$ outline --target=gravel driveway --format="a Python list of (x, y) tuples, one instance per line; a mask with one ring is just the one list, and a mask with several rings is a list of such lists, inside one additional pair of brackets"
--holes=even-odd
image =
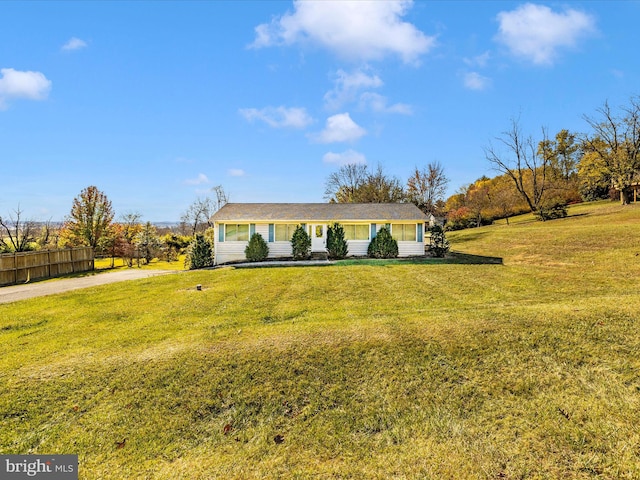
[(161, 275), (179, 273), (179, 271), (165, 270), (151, 270), (130, 269), (119, 271), (104, 273), (83, 277), (53, 280), (28, 284), (0, 287), (0, 303), (7, 303), (42, 296), (66, 292), (68, 291), (118, 282), (151, 277)]

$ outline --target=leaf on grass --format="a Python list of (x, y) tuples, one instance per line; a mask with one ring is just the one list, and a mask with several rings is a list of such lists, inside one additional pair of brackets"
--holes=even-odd
[(284, 441), (284, 436), (280, 434), (278, 434), (274, 436), (274, 439), (273, 439), (276, 444), (282, 444)]
[(232, 426), (231, 424), (226, 424), (223, 429), (223, 434), (226, 435), (231, 431), (233, 427)]
[(127, 440), (127, 438), (124, 438), (123, 440), (119, 442), (117, 441), (115, 442), (116, 446), (116, 449), (120, 449), (124, 448), (125, 444)]

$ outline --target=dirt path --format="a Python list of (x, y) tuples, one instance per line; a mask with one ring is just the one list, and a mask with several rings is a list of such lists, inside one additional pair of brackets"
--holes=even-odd
[(113, 272), (104, 273), (83, 277), (47, 281), (29, 284), (0, 287), (0, 303), (7, 303), (42, 296), (66, 292), (68, 291), (118, 282), (175, 273), (179, 273), (179, 271), (164, 270), (148, 270), (130, 269)]

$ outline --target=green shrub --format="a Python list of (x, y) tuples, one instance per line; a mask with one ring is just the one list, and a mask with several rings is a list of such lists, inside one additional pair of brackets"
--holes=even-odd
[(450, 246), (449, 242), (446, 238), (444, 230), (440, 225), (435, 225), (429, 229), (431, 234), (430, 241), (429, 250), (434, 257), (442, 258), (449, 252)]
[(382, 227), (378, 232), (375, 238), (370, 243), (368, 247), (367, 253), (369, 257), (378, 258), (394, 258), (398, 256), (398, 245), (396, 240), (392, 238), (390, 231), (386, 227)]
[(534, 214), (537, 219), (543, 221), (567, 217), (567, 203), (561, 200), (557, 200), (545, 204), (538, 209)]
[(201, 234), (196, 234), (195, 238), (187, 249), (185, 261), (185, 266), (189, 269), (198, 269), (213, 266), (213, 248), (207, 239)]
[(311, 254), (311, 239), (305, 229), (300, 225), (298, 225), (292, 236), (291, 241), (292, 248), (293, 254), (294, 259), (299, 260), (306, 259), (310, 258)]
[(247, 259), (252, 262), (262, 261), (266, 259), (268, 256), (269, 251), (268, 246), (261, 234), (255, 232), (251, 237), (247, 246), (245, 249), (245, 255)]
[(348, 248), (344, 233), (343, 227), (338, 223), (335, 223), (327, 229), (327, 250), (329, 258), (336, 259), (344, 259), (348, 254)]

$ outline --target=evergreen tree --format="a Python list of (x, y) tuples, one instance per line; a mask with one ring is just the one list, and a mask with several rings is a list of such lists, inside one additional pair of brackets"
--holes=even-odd
[(343, 227), (338, 223), (335, 223), (327, 229), (327, 249), (329, 258), (336, 259), (341, 259), (346, 257), (348, 253), (348, 248), (344, 233)]
[(378, 232), (375, 238), (369, 244), (367, 253), (369, 257), (380, 258), (393, 258), (398, 256), (398, 245), (396, 240), (392, 237), (388, 228), (382, 227)]
[(305, 229), (300, 225), (298, 225), (292, 236), (291, 241), (292, 248), (293, 254), (294, 259), (298, 260), (310, 258), (311, 254), (311, 239)]
[(188, 269), (198, 269), (213, 266), (213, 249), (211, 245), (202, 234), (196, 234), (194, 241), (188, 246), (185, 262)]
[(431, 234), (430, 243), (430, 251), (434, 257), (443, 258), (448, 252), (450, 248), (450, 244), (446, 238), (444, 230), (440, 225), (434, 225), (430, 230)]
[(245, 249), (245, 255), (248, 260), (254, 262), (261, 261), (265, 260), (268, 256), (269, 251), (268, 246), (261, 234), (255, 232), (251, 237), (247, 246)]

